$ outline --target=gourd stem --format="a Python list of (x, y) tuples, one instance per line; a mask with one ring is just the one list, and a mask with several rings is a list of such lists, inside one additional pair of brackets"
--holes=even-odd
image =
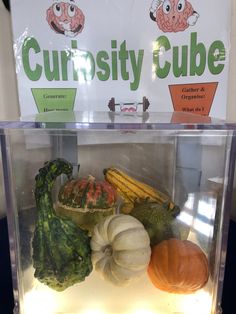
[(91, 175), (88, 175), (88, 181), (92, 182), (95, 181), (95, 177)]

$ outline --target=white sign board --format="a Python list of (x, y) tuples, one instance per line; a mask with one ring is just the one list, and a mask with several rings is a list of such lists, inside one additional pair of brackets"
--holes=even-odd
[(195, 0), (119, 0), (101, 0), (97, 1), (79, 0), (43, 0), (39, 1), (19, 0), (12, 0), (11, 4), (17, 77), (21, 115), (26, 115), (53, 110), (107, 111), (109, 102), (113, 98), (113, 103), (122, 105), (115, 106), (115, 110), (143, 110), (143, 98), (150, 104), (149, 111), (184, 111), (224, 118), (226, 115), (227, 92), (229, 61), (230, 13), (231, 1), (207, 0), (203, 1)]

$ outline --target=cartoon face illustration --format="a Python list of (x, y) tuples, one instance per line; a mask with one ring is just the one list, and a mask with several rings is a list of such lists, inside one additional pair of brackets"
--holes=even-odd
[(82, 30), (84, 26), (85, 18), (83, 13), (76, 4), (74, 0), (54, 0), (54, 2), (48, 9), (46, 15), (47, 22), (54, 31), (59, 34), (62, 34), (69, 37), (74, 37), (79, 34)]
[(150, 16), (152, 20), (156, 22), (160, 30), (164, 32), (176, 32), (183, 31), (187, 28), (196, 24), (198, 17), (199, 19), (199, 14), (194, 10), (190, 2), (186, 0), (153, 0), (150, 10)]

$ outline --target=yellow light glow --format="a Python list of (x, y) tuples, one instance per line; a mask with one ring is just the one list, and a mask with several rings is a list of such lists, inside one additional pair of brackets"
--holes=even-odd
[(45, 289), (45, 290), (41, 288), (37, 289), (38, 288), (35, 288), (25, 294), (24, 299), (24, 308), (25, 314), (51, 314), (55, 313), (56, 305), (56, 301), (54, 297), (54, 293), (49, 290), (50, 289)]
[(201, 313), (202, 314), (206, 314), (211, 313), (211, 301), (212, 301), (210, 296), (209, 293), (203, 290), (204, 291), (200, 291), (195, 294), (191, 295), (188, 296), (183, 299), (182, 307), (182, 311), (185, 313), (197, 314)]
[(137, 308), (139, 309), (135, 309), (130, 313), (135, 314), (160, 314), (159, 310), (158, 313), (155, 309), (155, 311), (150, 309), (142, 308)]
[[(159, 309), (155, 308), (149, 303), (142, 303), (140, 304), (136, 303), (135, 306), (128, 306), (123, 314), (165, 314), (170, 312), (170, 310), (172, 314), (172, 309), (169, 308), (170, 304), (176, 308), (176, 313), (207, 314), (211, 313), (211, 296), (206, 290), (202, 290), (192, 295), (186, 295), (183, 297), (171, 295), (172, 296), (168, 296), (169, 301), (164, 300), (164, 304), (160, 299), (161, 304), (160, 305)], [(62, 308), (59, 309), (58, 298), (54, 292), (49, 289), (45, 288), (41, 286), (39, 287), (37, 286), (29, 292), (25, 294), (24, 303), (24, 314), (42, 314), (69, 313)], [(112, 312), (107, 309), (103, 309), (101, 305), (92, 305), (92, 307), (90, 303), (90, 308), (85, 308), (78, 311), (74, 311), (73, 313), (88, 314), (109, 314)]]
[(107, 312), (99, 308), (89, 308), (91, 309), (86, 309), (79, 312), (82, 314), (108, 314)]

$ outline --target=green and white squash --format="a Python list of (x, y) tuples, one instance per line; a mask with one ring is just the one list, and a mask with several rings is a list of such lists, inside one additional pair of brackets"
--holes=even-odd
[(117, 197), (116, 192), (112, 186), (108, 182), (104, 181), (97, 181), (92, 175), (87, 178), (71, 179), (66, 182), (62, 187), (59, 192), (58, 198), (58, 202), (56, 208), (57, 214), (70, 218), (81, 228), (92, 232), (94, 226), (105, 217), (106, 217), (115, 213), (116, 201)]
[(129, 284), (146, 272), (150, 259), (151, 254), (150, 241), (148, 234), (141, 223), (135, 218), (129, 215), (120, 214), (108, 217), (95, 226), (90, 243), (92, 251), (92, 260), (94, 267), (102, 276), (106, 280), (117, 286), (124, 286)]

